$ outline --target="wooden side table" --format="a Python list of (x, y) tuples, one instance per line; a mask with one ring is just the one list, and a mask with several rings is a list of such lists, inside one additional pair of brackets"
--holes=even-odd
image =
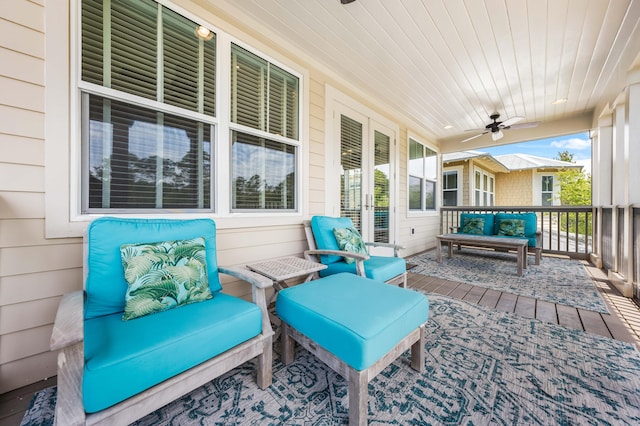
[(296, 278), (305, 277), (305, 282), (309, 281), (313, 278), (315, 273), (319, 271), (327, 268), (327, 266), (320, 263), (314, 262), (301, 258), (290, 256), (262, 262), (247, 264), (247, 268), (255, 272), (265, 276), (273, 281), (274, 289), (274, 293), (269, 300), (268, 305), (272, 302), (279, 290), (288, 287), (286, 280)]

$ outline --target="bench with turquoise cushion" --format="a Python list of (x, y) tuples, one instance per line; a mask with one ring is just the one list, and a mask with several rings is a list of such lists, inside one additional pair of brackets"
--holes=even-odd
[(429, 305), (427, 296), (412, 290), (388, 285), (348, 273), (340, 273), (279, 291), (275, 309), (282, 322), (281, 342), (283, 364), (290, 364), (294, 358), (294, 341), (299, 343), (347, 380), (349, 384), (349, 424), (366, 424), (367, 414), (367, 383), (405, 351), (411, 348), (411, 367), (420, 372), (424, 372), (424, 325), (428, 319)]
[[(369, 247), (386, 247), (394, 250), (394, 256), (381, 256), (344, 252), (340, 248), (333, 230), (340, 228), (350, 228), (354, 226), (351, 219), (345, 217), (313, 216), (310, 222), (306, 224), (306, 230), (309, 250), (305, 251), (305, 256), (311, 261), (319, 261), (328, 267), (318, 273), (322, 277), (345, 272), (356, 274), (378, 281), (397, 284), (406, 287), (406, 261), (397, 255), (400, 247), (394, 244), (384, 243), (364, 242)], [(351, 257), (357, 261), (351, 263), (347, 263), (346, 257)]]
[[(460, 213), (459, 224), (457, 228), (457, 233), (465, 233), (470, 232), (471, 234), (505, 238), (524, 238), (528, 240), (528, 252), (535, 254), (535, 262), (536, 266), (540, 263), (542, 248), (541, 234), (537, 229), (537, 217), (534, 212), (516, 213), (500, 213)], [(524, 221), (523, 234), (511, 236), (507, 235), (499, 235), (501, 224), (504, 220), (508, 221), (519, 220)], [(469, 227), (465, 229), (465, 224), (478, 219), (482, 219), (482, 228), (480, 233), (480, 228)]]
[[(265, 290), (273, 285), (271, 280), (242, 268), (223, 268), (218, 265), (216, 257), (216, 226), (211, 219), (178, 220), (156, 219), (129, 219), (105, 217), (94, 220), (89, 226), (86, 234), (85, 289), (63, 296), (52, 334), (52, 349), (60, 350), (56, 418), (58, 424), (127, 424), (155, 410), (237, 366), (257, 357), (256, 369), (258, 386), (264, 389), (271, 384), (272, 344), (273, 333), (266, 308)], [(204, 255), (209, 288), (214, 298), (189, 304), (123, 321), (127, 288), (120, 249), (122, 245), (166, 241), (187, 240), (204, 237)], [(219, 273), (228, 274), (254, 285), (252, 302), (223, 293)]]

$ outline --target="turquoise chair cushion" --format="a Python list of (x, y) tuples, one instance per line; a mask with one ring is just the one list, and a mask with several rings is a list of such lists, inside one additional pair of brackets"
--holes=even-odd
[[(528, 239), (529, 243), (528, 244), (529, 247), (535, 247), (536, 245), (537, 219), (536, 214), (532, 212), (526, 213), (496, 213), (495, 218), (494, 233), (497, 237), (501, 220), (511, 220), (516, 219), (525, 221), (524, 232), (524, 238)], [(510, 239), (514, 237), (506, 237)]]
[(275, 309), (281, 319), (356, 370), (364, 370), (372, 365), (388, 352), (405, 337), (428, 319), (429, 305), (427, 297), (415, 291), (381, 283), (351, 274), (341, 273), (279, 291)]
[(463, 224), (465, 223), (465, 219), (481, 218), (484, 219), (484, 224), (483, 235), (489, 236), (494, 235), (494, 214), (490, 213), (485, 214), (475, 213), (462, 213), (460, 215), (459, 222), (460, 226), (458, 230), (459, 234), (461, 232)]
[(128, 321), (122, 321), (120, 313), (85, 320), (85, 338), (84, 342), (85, 362), (83, 381), (83, 396), (85, 411), (96, 412), (111, 406), (209, 359), (259, 334), (262, 328), (261, 311), (256, 305), (236, 297), (217, 292), (211, 299)]
[[(385, 282), (393, 278), (406, 272), (406, 261), (402, 258), (377, 256), (371, 256), (368, 260), (364, 261), (365, 273), (368, 278), (381, 282)], [(323, 277), (343, 272), (348, 272), (356, 275), (356, 263), (348, 264), (344, 262), (336, 262), (328, 264), (326, 269), (319, 271), (319, 275)]]
[[(349, 228), (354, 226), (350, 218), (340, 217), (318, 216), (313, 216), (311, 219), (311, 226), (315, 241), (318, 249), (325, 250), (340, 250), (338, 243), (334, 234), (334, 229), (339, 228)], [(321, 263), (328, 265), (345, 259), (342, 256), (326, 255), (321, 255), (320, 258)]]
[(211, 292), (221, 291), (216, 253), (216, 223), (210, 219), (175, 220), (169, 219), (146, 219), (105, 217), (96, 219), (89, 225), (87, 233), (87, 263), (88, 273), (85, 284), (86, 297), (84, 309), (85, 319), (118, 313), (122, 314), (125, 304), (125, 295), (127, 288), (120, 252), (120, 245), (173, 240), (182, 240), (200, 237), (205, 237), (207, 271)]

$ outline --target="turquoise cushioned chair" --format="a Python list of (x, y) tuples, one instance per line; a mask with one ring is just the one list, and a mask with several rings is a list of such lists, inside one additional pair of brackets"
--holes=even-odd
[[(393, 249), (394, 257), (361, 254), (340, 250), (333, 229), (354, 227), (351, 219), (343, 217), (313, 216), (310, 222), (305, 222), (305, 229), (309, 250), (305, 251), (305, 256), (308, 260), (319, 261), (328, 267), (320, 272), (318, 276), (323, 277), (339, 273), (348, 272), (386, 283), (398, 284), (406, 288), (406, 261), (398, 256), (398, 252), (402, 247), (394, 244), (386, 243), (365, 242), (366, 247), (384, 247)], [(348, 264), (344, 258), (351, 258), (356, 261)]]
[[(263, 389), (270, 386), (272, 378), (272, 330), (266, 306), (265, 289), (273, 285), (271, 280), (242, 268), (224, 268), (218, 266), (216, 256), (216, 228), (213, 220), (126, 219), (105, 217), (94, 220), (89, 226), (85, 238), (85, 277), (84, 290), (65, 295), (60, 304), (51, 339), (52, 350), (59, 350), (56, 422), (65, 425), (106, 423), (111, 424), (128, 424), (257, 356), (257, 383)], [(127, 288), (120, 250), (121, 245), (193, 239), (204, 236), (207, 274), (213, 298), (125, 321), (122, 319)], [(232, 275), (253, 285), (253, 303), (224, 293), (218, 273)]]

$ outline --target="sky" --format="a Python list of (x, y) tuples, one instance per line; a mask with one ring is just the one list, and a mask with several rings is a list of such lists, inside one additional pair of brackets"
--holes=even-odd
[(590, 174), (591, 172), (591, 143), (588, 133), (575, 134), (514, 144), (505, 145), (494, 147), (479, 148), (478, 151), (487, 152), (493, 156), (518, 153), (532, 155), (546, 158), (557, 159), (560, 152), (567, 151), (573, 154), (574, 162), (583, 166), (583, 171)]

